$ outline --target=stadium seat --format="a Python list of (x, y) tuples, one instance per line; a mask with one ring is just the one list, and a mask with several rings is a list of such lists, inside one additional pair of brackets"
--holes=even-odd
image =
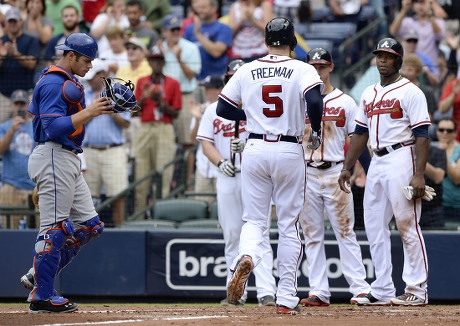
[(213, 220), (218, 220), (218, 207), (217, 200), (216, 200), (212, 202), (210, 206), (210, 219)]
[(177, 198), (173, 199), (158, 200), (154, 205), (153, 210), (154, 215), (154, 219), (158, 219), (179, 222), (190, 220), (204, 219), (208, 218), (208, 203), (204, 201), (192, 199), (184, 198)]
[(126, 222), (120, 226), (122, 227), (120, 228), (127, 229), (149, 229), (156, 228), (156, 229), (160, 228), (173, 229), (177, 227), (177, 223), (172, 221), (162, 220), (144, 220), (140, 221), (134, 221)]
[(331, 52), (333, 51), (333, 42), (328, 40), (310, 39), (306, 39), (308, 40), (305, 40), (307, 44), (310, 49), (319, 48), (323, 48)]
[(349, 37), (356, 33), (357, 28), (356, 24), (352, 23), (342, 22), (330, 22), (326, 23), (311, 23), (307, 25), (307, 29), (304, 35), (303, 35), (305, 39), (327, 40), (332, 41), (334, 45), (338, 45), (344, 41)]
[(185, 221), (179, 224), (179, 228), (183, 229), (186, 228), (198, 228), (213, 229), (217, 229), (221, 230), (221, 227), (218, 221), (214, 219), (215, 220), (209, 219), (202, 219), (198, 220), (195, 220)]

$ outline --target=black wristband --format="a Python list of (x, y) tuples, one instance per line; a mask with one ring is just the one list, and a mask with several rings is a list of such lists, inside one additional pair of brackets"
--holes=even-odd
[(227, 160), (223, 159), (220, 161), (219, 162), (217, 165), (217, 167), (220, 167), (221, 164)]

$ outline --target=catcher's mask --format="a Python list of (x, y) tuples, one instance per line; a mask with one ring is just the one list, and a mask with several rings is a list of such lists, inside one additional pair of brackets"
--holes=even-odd
[(133, 91), (134, 91), (134, 84), (130, 80), (126, 82), (122, 79), (109, 77), (109, 78), (101, 77), (104, 88), (101, 93), (101, 97), (110, 97), (114, 105), (114, 112), (120, 113), (123, 112), (128, 112), (133, 113), (139, 111), (140, 107), (137, 105), (137, 101)]

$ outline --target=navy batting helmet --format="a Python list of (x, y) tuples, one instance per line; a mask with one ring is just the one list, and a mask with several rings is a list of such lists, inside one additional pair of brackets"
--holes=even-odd
[(54, 47), (58, 50), (69, 51), (73, 51), (90, 58), (95, 59), (97, 55), (98, 47), (97, 43), (94, 38), (87, 34), (83, 33), (73, 33), (65, 38), (65, 42)]
[(396, 56), (396, 60), (395, 67), (398, 71), (401, 68), (403, 60), (404, 52), (402, 45), (399, 42), (392, 38), (382, 38), (378, 43), (373, 53), (376, 54), (380, 52), (385, 52), (390, 53)]
[(240, 59), (237, 59), (232, 61), (227, 65), (227, 69), (224, 80), (226, 84), (228, 81), (233, 75), (241, 66), (245, 64), (245, 62), (244, 61)]
[(281, 17), (277, 17), (270, 20), (267, 24), (265, 28), (265, 41), (268, 46), (273, 46), (288, 45), (292, 51), (297, 46), (297, 41), (294, 30), (294, 25), (289, 19)]
[(307, 56), (307, 63), (310, 64), (325, 64), (329, 65), (333, 63), (331, 54), (325, 49), (323, 48), (315, 48), (311, 50), (310, 50)]

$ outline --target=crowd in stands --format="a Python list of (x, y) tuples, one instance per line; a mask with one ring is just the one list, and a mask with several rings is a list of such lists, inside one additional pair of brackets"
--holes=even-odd
[[(95, 199), (104, 194), (110, 197), (128, 184), (128, 168), (131, 172), (130, 181), (139, 180), (153, 169), (163, 172), (162, 189), (157, 189), (148, 183), (141, 184), (135, 196), (135, 210), (144, 210), (152, 200), (152, 192), (159, 192), (164, 199), (178, 183), (174, 164), (163, 171), (164, 166), (180, 154), (189, 154), (196, 143), (194, 136), (204, 103), (209, 102), (209, 76), (224, 75), (229, 61), (237, 58), (248, 62), (265, 55), (264, 30), (266, 23), (275, 16), (285, 16), (292, 20), (298, 30), (306, 30), (311, 22), (346, 22), (356, 24), (358, 31), (366, 27), (362, 20), (363, 11), (370, 10), (373, 18), (383, 18), (367, 49), (357, 42), (346, 50), (346, 66), (354, 65), (363, 53), (368, 54), (380, 36), (393, 36), (403, 45), (405, 53), (401, 74), (422, 89), (427, 98), (432, 122), (430, 133), (433, 148), (426, 177), (437, 188), (438, 196), (424, 210), (426, 217), (422, 217), (422, 228), (442, 228), (447, 221), (459, 222), (460, 190), (460, 102), (459, 37), (460, 1), (426, 0), (180, 0), (2, 0), (0, 7), (0, 153), (3, 165), (0, 193), (10, 186), (30, 196), (33, 188), (25, 179), (27, 175), (27, 158), (33, 147), (28, 125), (31, 116), (23, 113), (24, 94), (30, 95), (44, 68), (54, 63), (61, 53), (54, 48), (73, 32), (88, 32), (96, 39), (99, 47), (99, 57), (92, 70), (83, 79), (88, 103), (101, 92), (98, 77), (107, 76), (129, 80), (134, 84), (140, 112), (124, 119), (104, 117), (107, 121), (94, 121), (84, 145), (87, 164), (85, 174)], [(349, 93), (357, 103), (364, 88), (380, 79), (374, 63), (369, 61), (366, 72), (356, 73), (347, 84)], [(98, 163), (98, 171), (91, 171), (95, 159), (112, 161), (123, 160), (116, 168), (124, 171), (116, 177), (125, 179), (114, 186)], [(213, 176), (212, 172), (196, 169), (195, 155), (190, 155), (186, 165), (186, 188), (193, 191), (196, 172), (201, 183), (206, 176)], [(294, 56), (304, 61), (310, 42), (299, 32), (299, 41)], [(125, 201), (115, 202), (113, 226), (123, 224)], [(356, 166), (353, 187), (358, 194), (364, 188), (365, 176)], [(25, 181), (13, 184), (10, 177), (13, 170), (11, 163), (21, 174), (13, 179)], [(0, 205), (8, 205), (7, 196), (1, 195)], [(13, 204), (21, 205), (26, 203), (22, 194), (21, 201)], [(107, 137), (98, 137), (98, 133), (108, 133)], [(328, 50), (336, 55), (337, 47)], [(129, 169), (128, 160), (135, 166)], [(359, 203), (354, 208), (359, 211)]]

